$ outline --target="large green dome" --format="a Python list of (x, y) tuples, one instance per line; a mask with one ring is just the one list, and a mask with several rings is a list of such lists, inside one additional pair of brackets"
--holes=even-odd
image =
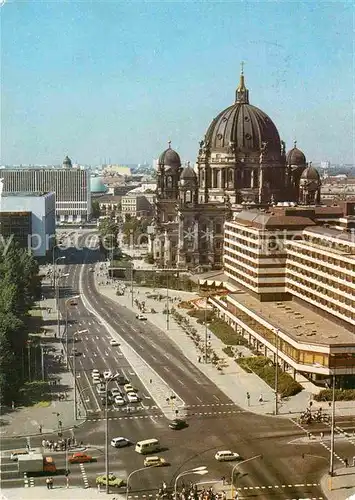
[(102, 178), (98, 177), (91, 177), (90, 180), (90, 187), (91, 193), (106, 193), (108, 189), (106, 185), (103, 183)]

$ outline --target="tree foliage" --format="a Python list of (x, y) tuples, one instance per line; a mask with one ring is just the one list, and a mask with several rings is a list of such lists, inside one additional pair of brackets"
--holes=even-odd
[(17, 399), (16, 395), (23, 381), (21, 372), (23, 349), (27, 342), (26, 322), (28, 313), (39, 293), (40, 283), (38, 272), (38, 265), (33, 256), (24, 249), (20, 248), (16, 242), (12, 241), (7, 248), (6, 243), (0, 247), (0, 287), (1, 291), (0, 298), (0, 402), (5, 404)]
[(118, 247), (118, 237), (119, 229), (117, 223), (112, 219), (108, 218), (101, 221), (99, 227), (100, 239), (102, 250), (106, 252), (106, 253), (112, 251)]

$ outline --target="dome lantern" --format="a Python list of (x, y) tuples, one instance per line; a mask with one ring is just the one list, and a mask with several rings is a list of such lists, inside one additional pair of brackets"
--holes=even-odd
[(249, 92), (245, 85), (244, 74), (244, 62), (242, 62), (241, 65), (240, 83), (236, 91), (236, 103), (247, 104), (249, 104)]

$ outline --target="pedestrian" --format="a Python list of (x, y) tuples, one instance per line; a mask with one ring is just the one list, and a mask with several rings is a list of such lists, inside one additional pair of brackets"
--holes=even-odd
[(42, 442), (42, 447), (45, 448), (46, 448), (46, 440), (43, 439)]
[(26, 450), (29, 451), (30, 449), (30, 447), (28, 443), (26, 445)]
[(246, 393), (248, 408), (250, 405), (250, 393), (248, 392)]
[(198, 356), (198, 363), (201, 363), (201, 356)]
[(52, 477), (48, 478), (50, 479), (50, 489), (53, 489), (53, 478)]
[(42, 425), (39, 425), (39, 433), (42, 434)]
[(352, 466), (355, 467), (355, 456), (353, 456), (352, 461)]
[(46, 482), (47, 489), (50, 489), (50, 478), (48, 478), (47, 477)]
[(349, 465), (347, 457), (346, 459), (345, 457), (344, 462), (346, 469), (348, 466)]
[(11, 405), (12, 410), (16, 409), (15, 408), (15, 402), (13, 401), (12, 400)]
[(263, 402), (263, 398), (262, 394), (260, 394), (259, 399), (259, 403), (262, 403)]
[(226, 480), (225, 476), (222, 476), (221, 480), (222, 482), (223, 487), (225, 484), (225, 480)]
[(320, 434), (320, 439), (322, 440), (324, 436), (324, 434), (322, 431)]

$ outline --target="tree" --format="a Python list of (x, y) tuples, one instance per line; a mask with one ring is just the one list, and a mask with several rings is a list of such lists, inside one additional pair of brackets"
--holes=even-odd
[(92, 200), (92, 206), (91, 208), (92, 212), (92, 216), (94, 219), (98, 219), (101, 213), (100, 210), (100, 206), (98, 200)]

